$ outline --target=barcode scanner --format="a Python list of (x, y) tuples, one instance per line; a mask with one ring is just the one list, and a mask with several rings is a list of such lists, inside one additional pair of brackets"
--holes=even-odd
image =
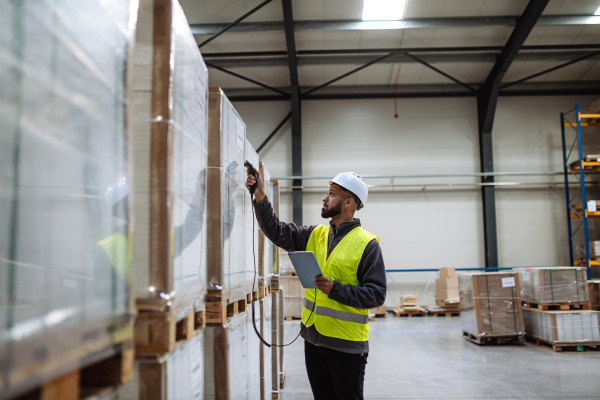
[(257, 185), (257, 175), (256, 170), (252, 164), (248, 161), (245, 161), (244, 165), (248, 170), (248, 171), (255, 179), (255, 183), (249, 187), (249, 191), (251, 195), (254, 195)]

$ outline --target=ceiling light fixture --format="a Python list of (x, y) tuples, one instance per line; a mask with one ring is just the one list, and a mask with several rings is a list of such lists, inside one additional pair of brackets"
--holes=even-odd
[(362, 21), (384, 21), (399, 20), (403, 19), (407, 2), (409, 0), (364, 0)]

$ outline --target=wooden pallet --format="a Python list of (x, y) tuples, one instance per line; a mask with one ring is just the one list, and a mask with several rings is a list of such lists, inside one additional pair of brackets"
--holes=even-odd
[(134, 351), (132, 342), (128, 341), (113, 347), (114, 354), (84, 367), (78, 368), (42, 383), (14, 400), (81, 400), (98, 398), (116, 393), (118, 388), (133, 378), (134, 368)]
[(544, 340), (533, 336), (527, 335), (526, 337), (527, 343), (541, 348), (555, 352), (570, 351), (582, 351), (586, 350), (591, 351), (600, 351), (600, 341), (592, 342), (580, 342), (560, 343), (556, 343)]
[(419, 316), (423, 317), (428, 313), (424, 310), (420, 311), (416, 311), (418, 310), (412, 311), (405, 311), (397, 308), (392, 311), (395, 317), (400, 317), (404, 316), (408, 317)]
[(190, 311), (190, 313), (177, 322), (170, 313), (152, 312), (139, 312), (135, 322), (135, 349), (137, 354), (162, 354), (170, 352), (174, 349), (177, 342), (190, 339), (196, 334), (196, 330), (202, 329), (206, 326), (207, 320), (207, 312), (203, 310), (199, 311)]
[(286, 316), (285, 318), (285, 322), (286, 321), (301, 320), (301, 317), (290, 316)]
[(530, 302), (523, 302), (523, 308), (531, 308), (540, 310), (544, 311), (557, 310), (561, 311), (578, 310), (589, 310), (589, 302), (569, 303), (546, 303), (542, 304)]
[(510, 343), (525, 344), (525, 335), (519, 335), (497, 336), (475, 336), (467, 332), (463, 332), (463, 337), (468, 340), (479, 345), (488, 344), (503, 344)]
[(458, 316), (462, 315), (460, 310), (455, 310), (447, 309), (445, 310), (441, 310), (429, 311), (429, 315), (434, 316), (432, 317), (437, 317), (442, 315), (448, 317), (454, 316)]

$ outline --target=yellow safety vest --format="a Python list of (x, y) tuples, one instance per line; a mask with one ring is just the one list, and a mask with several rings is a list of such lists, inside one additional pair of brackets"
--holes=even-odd
[[(307, 327), (314, 325), (317, 331), (325, 336), (352, 341), (367, 341), (369, 336), (368, 315), (368, 309), (361, 309), (347, 306), (329, 298), (317, 289), (316, 294), (316, 305), (311, 317), (311, 311), (315, 303), (315, 289), (305, 289), (305, 298), (302, 316), (302, 323)], [(311, 234), (306, 250), (314, 253), (324, 276), (342, 284), (358, 286), (357, 270), (364, 251), (368, 243), (375, 239), (379, 242), (379, 238), (359, 227), (353, 229), (342, 239), (327, 259), (328, 243), (330, 227), (320, 225), (315, 228)]]
[(98, 245), (103, 248), (109, 259), (113, 268), (122, 280), (129, 283), (130, 271), (129, 261), (131, 256), (127, 238), (120, 233), (116, 233), (98, 242)]

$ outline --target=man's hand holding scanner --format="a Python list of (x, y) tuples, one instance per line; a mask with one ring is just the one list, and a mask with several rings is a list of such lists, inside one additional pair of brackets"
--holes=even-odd
[(257, 183), (256, 189), (254, 194), (256, 203), (261, 203), (264, 199), (266, 195), (264, 191), (263, 181), (259, 171), (256, 167), (255, 169), (256, 175), (256, 180), (254, 177), (246, 168), (247, 175), (247, 179), (246, 186), (248, 190), (254, 183)]
[(315, 286), (322, 292), (326, 295), (327, 295), (328, 297), (332, 290), (334, 285), (333, 280), (328, 278), (321, 275), (317, 275), (314, 282)]

